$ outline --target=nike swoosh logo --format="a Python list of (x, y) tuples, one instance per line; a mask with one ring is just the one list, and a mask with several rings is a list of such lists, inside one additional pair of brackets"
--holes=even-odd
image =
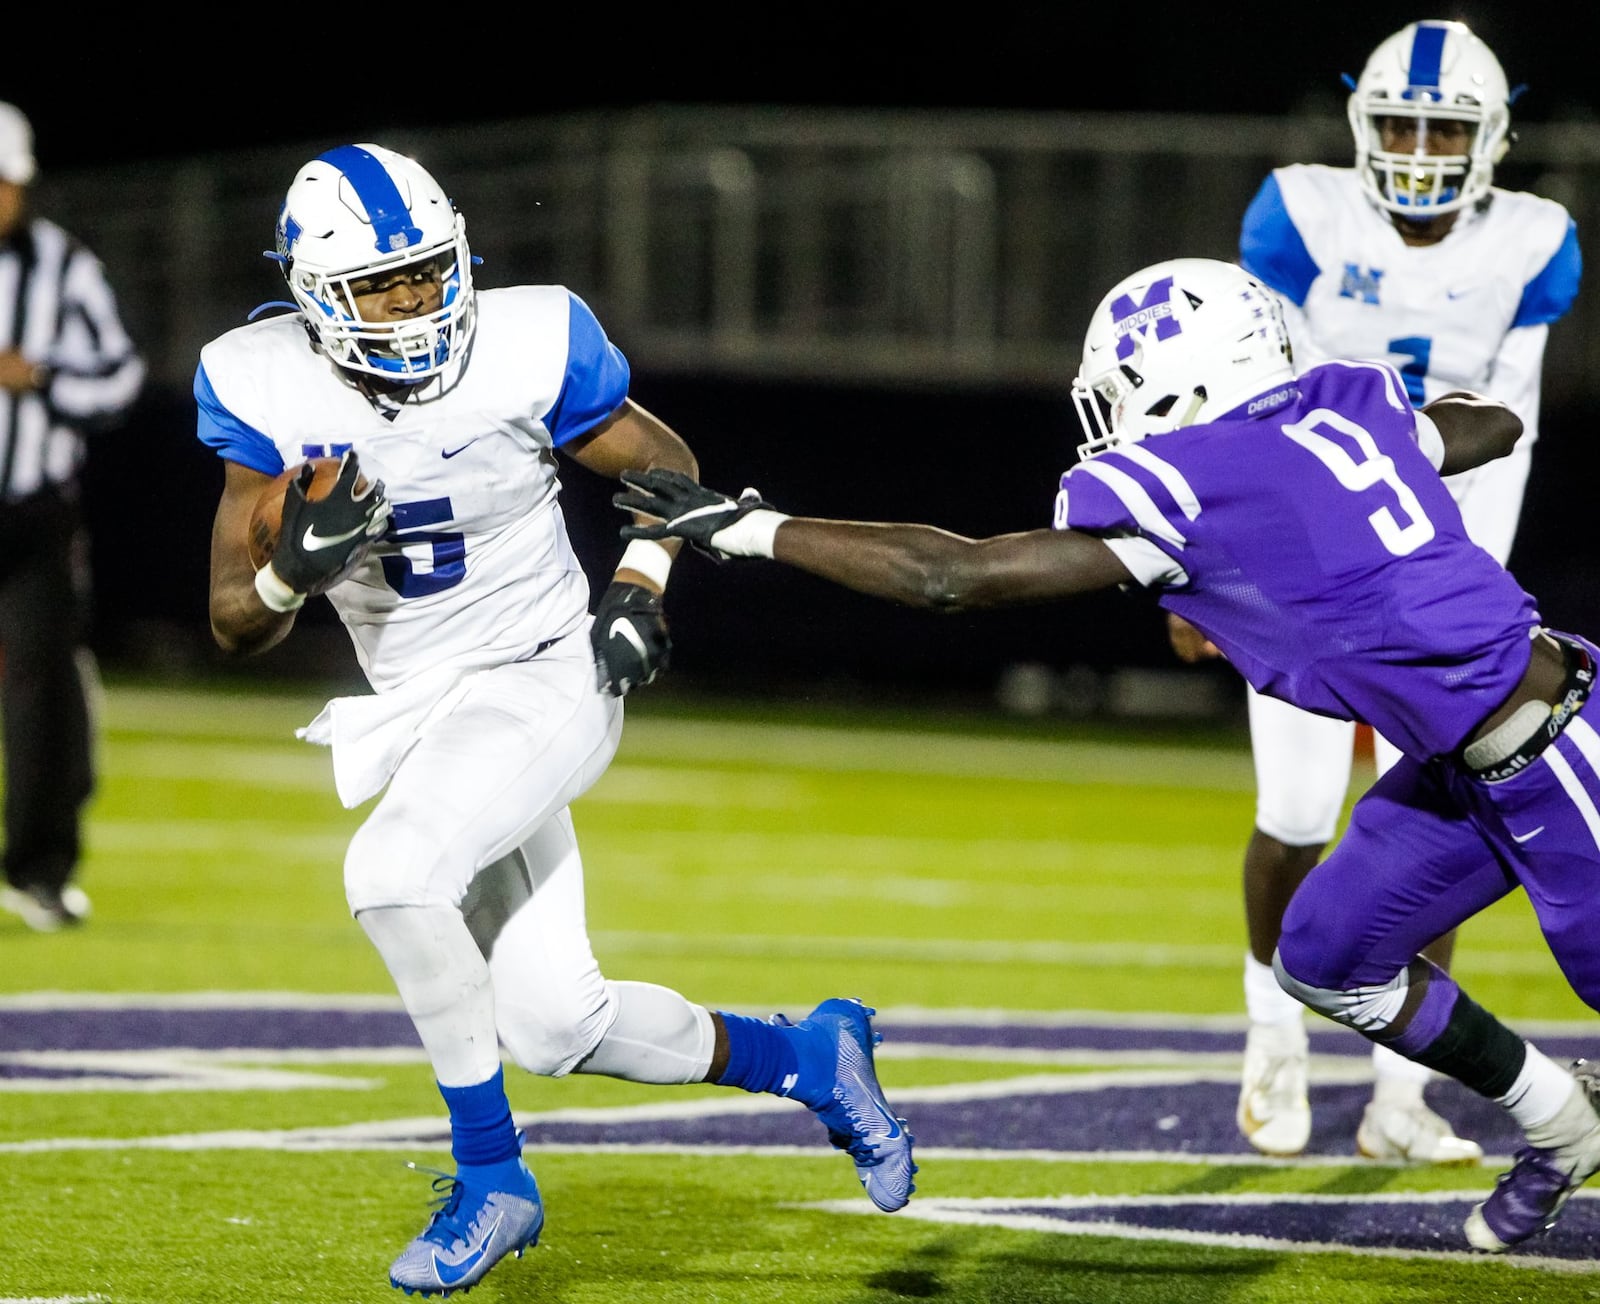
[(486, 1230), (478, 1243), (465, 1258), (453, 1264), (446, 1264), (440, 1260), (436, 1250), (433, 1254), (433, 1263), (436, 1276), (443, 1286), (453, 1286), (464, 1278), (484, 1257), (491, 1239), (504, 1218), (502, 1212)]
[(1457, 289), (1450, 289), (1446, 291), (1447, 299), (1454, 300), (1465, 296), (1474, 292), (1479, 287), (1473, 286), (1468, 286)]
[(1512, 835), (1513, 841), (1519, 844), (1525, 843), (1544, 831), (1545, 826), (1539, 826), (1530, 832), (1522, 835)]
[(615, 638), (619, 635), (633, 647), (642, 659), (645, 657), (646, 651), (643, 641), (628, 619), (624, 618), (616, 618), (609, 629), (609, 637)]
[(454, 449), (442, 450), (441, 453), (442, 458), (449, 459), (454, 457), (462, 452), (476, 442), (479, 436)]
[(316, 552), (340, 545), (366, 532), (367, 526), (363, 524), (349, 531), (333, 536), (323, 536), (316, 533), (314, 527), (308, 525), (302, 540), (302, 547), (309, 552)]
[(901, 1130), (898, 1119), (894, 1118), (878, 1101), (869, 1097), (870, 1102), (878, 1113), (884, 1118), (888, 1125), (886, 1140), (897, 1140), (901, 1135)]
[(676, 525), (696, 520), (703, 517), (721, 515), (736, 509), (741, 505), (729, 499), (723, 499), (716, 502), (693, 508), (668, 519), (669, 524)]
[[(887, 1135), (884, 1140), (892, 1141), (899, 1139), (901, 1135), (901, 1130), (898, 1119), (881, 1103), (872, 1092), (868, 1090), (866, 1097), (873, 1110), (882, 1117), (887, 1125)], [(870, 1062), (870, 1051), (863, 1049), (863, 1067)]]

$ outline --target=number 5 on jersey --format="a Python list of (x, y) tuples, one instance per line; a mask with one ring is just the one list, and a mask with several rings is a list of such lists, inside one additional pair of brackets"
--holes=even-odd
[(454, 519), (450, 498), (446, 497), (409, 503), (393, 503), (392, 525), (385, 542), (400, 544), (402, 551), (397, 555), (385, 555), (380, 559), (387, 584), (403, 598), (419, 597), (449, 589), (465, 578), (465, 536), (460, 532), (436, 530), (429, 528)]

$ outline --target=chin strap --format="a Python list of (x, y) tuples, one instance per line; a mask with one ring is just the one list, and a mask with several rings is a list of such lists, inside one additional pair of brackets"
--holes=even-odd
[(1176, 428), (1181, 428), (1194, 424), (1198, 413), (1207, 400), (1207, 394), (1204, 387), (1197, 386), (1187, 407), (1179, 417), (1176, 423)]

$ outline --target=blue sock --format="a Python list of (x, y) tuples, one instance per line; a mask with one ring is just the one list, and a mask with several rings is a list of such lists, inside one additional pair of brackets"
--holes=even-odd
[(718, 1082), (754, 1093), (769, 1093), (813, 1103), (820, 1089), (825, 1095), (832, 1087), (831, 1062), (827, 1073), (821, 1073), (813, 1047), (818, 1035), (810, 1028), (771, 1024), (757, 1018), (716, 1011), (726, 1030), (729, 1051), (728, 1064)]
[(450, 1114), (453, 1156), (458, 1165), (481, 1167), (517, 1159), (520, 1154), (520, 1143), (504, 1088), (503, 1070), (499, 1068), (487, 1082), (465, 1087), (439, 1087)]

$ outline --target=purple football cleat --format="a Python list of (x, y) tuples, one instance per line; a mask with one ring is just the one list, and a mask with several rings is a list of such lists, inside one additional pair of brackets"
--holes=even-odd
[(1492, 1253), (1500, 1253), (1550, 1228), (1573, 1193), (1600, 1168), (1600, 1082), (1586, 1061), (1579, 1060), (1571, 1067), (1577, 1088), (1551, 1121), (1527, 1131), (1529, 1144), (1517, 1151), (1512, 1168), (1500, 1176), (1493, 1192), (1469, 1214), (1463, 1229), (1473, 1248)]

